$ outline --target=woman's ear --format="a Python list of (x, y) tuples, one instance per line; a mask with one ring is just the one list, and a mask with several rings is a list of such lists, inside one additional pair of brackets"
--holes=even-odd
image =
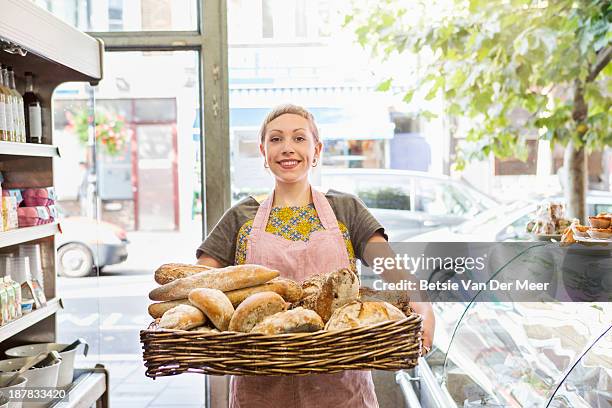
[(265, 159), (265, 149), (263, 144), (261, 142), (259, 145), (260, 152)]

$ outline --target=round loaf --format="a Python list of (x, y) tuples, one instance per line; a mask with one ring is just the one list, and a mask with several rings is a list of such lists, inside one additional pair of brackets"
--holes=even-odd
[(288, 311), (277, 313), (266, 318), (255, 326), (250, 333), (260, 333), (268, 335), (305, 332), (315, 332), (321, 330), (324, 324), (320, 316), (311, 310), (300, 307)]
[(324, 322), (328, 321), (334, 311), (340, 307), (359, 298), (359, 290), (360, 284), (358, 276), (349, 269), (343, 268), (324, 275), (316, 275), (310, 278), (302, 284), (304, 295), (298, 306), (313, 310), (322, 318)]
[(267, 317), (286, 310), (287, 305), (282, 297), (278, 294), (274, 292), (262, 292), (251, 295), (240, 304), (236, 309), (229, 324), (229, 331), (249, 333), (253, 327)]
[(218, 289), (202, 288), (190, 290), (188, 297), (189, 301), (206, 315), (217, 329), (224, 331), (228, 330), (229, 323), (234, 312), (234, 309), (230, 301), (224, 293)]
[(187, 330), (196, 327), (201, 326), (205, 323), (206, 318), (202, 312), (197, 308), (193, 306), (183, 304), (173, 307), (164, 313), (159, 322), (159, 327), (164, 329)]
[(406, 317), (403, 312), (396, 307), (386, 302), (360, 302), (356, 301), (345, 305), (336, 310), (332, 315), (324, 329), (332, 331), (366, 326), (388, 321), (402, 320)]
[(226, 292), (226, 294), (232, 303), (234, 307), (236, 307), (247, 298), (255, 293), (266, 292), (274, 292), (282, 296), (285, 301), (292, 303), (299, 301), (302, 297), (302, 287), (296, 282), (290, 279), (276, 278), (264, 284)]

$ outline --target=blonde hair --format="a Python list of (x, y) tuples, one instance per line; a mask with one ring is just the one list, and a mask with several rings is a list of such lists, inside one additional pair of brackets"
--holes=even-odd
[(276, 107), (271, 110), (266, 117), (263, 122), (260, 129), (260, 142), (263, 144), (265, 140), (265, 136), (267, 125), (272, 121), (282, 115), (287, 114), (294, 114), (302, 117), (308, 120), (311, 131), (315, 139), (315, 143), (320, 143), (320, 139), (318, 129), (316, 125), (314, 116), (306, 109), (300, 106), (291, 104), (284, 104)]

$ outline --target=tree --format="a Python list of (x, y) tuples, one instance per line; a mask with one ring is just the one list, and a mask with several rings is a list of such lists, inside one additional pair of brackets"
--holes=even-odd
[[(468, 160), (487, 158), (491, 153), (500, 158), (517, 157), (525, 160), (527, 155), (525, 140), (528, 134), (565, 146), (565, 165), (567, 177), (565, 188), (569, 215), (585, 221), (586, 207), (585, 200), (587, 183), (586, 152), (612, 145), (612, 80), (612, 0), (449, 0), (409, 1), (383, 0), (360, 7), (345, 18), (345, 25), (354, 29), (359, 42), (380, 59), (404, 57), (421, 61), (420, 67), (404, 75), (416, 78), (403, 98), (409, 104), (416, 91), (427, 90), (426, 100), (440, 95), (444, 97), (447, 115), (469, 116), (471, 127), (466, 139), (470, 144), (457, 152), (456, 165), (461, 169)], [(396, 78), (388, 78), (378, 87), (382, 90), (388, 90)]]

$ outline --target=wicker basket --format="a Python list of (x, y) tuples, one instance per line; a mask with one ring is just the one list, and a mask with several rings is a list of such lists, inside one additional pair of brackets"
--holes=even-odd
[(415, 367), (420, 356), (422, 320), (419, 315), (413, 314), (402, 320), (386, 322), (366, 327), (336, 331), (323, 331), (269, 336), (260, 334), (228, 332), (214, 333), (147, 329), (139, 332), (144, 349), (143, 356), (148, 377), (170, 376), (186, 372), (219, 375), (304, 375), (316, 373), (331, 373), (347, 370), (377, 369), (393, 371)]

